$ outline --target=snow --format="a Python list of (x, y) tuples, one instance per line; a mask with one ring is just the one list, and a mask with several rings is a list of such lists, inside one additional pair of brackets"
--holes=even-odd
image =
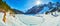
[(47, 15), (43, 14), (37, 14), (34, 16), (27, 15), (21, 14), (15, 14), (15, 17), (11, 16), (7, 13), (6, 17), (7, 19), (6, 23), (5, 23), (2, 21), (3, 17), (4, 14), (2, 13), (0, 13), (0, 26), (60, 26), (60, 13), (56, 13), (59, 15), (56, 17), (50, 14)]

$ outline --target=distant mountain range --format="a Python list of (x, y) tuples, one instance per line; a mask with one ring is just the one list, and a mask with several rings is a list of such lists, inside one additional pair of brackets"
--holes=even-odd
[(17, 14), (36, 14), (42, 10), (43, 10), (44, 5), (43, 7), (43, 5), (36, 6), (38, 5), (34, 6), (27, 11), (25, 13), (16, 9), (11, 9)]
[[(25, 13), (21, 11), (14, 9), (13, 9), (16, 14), (36, 14), (43, 10), (43, 8), (47, 6), (49, 9), (49, 10), (44, 13), (46, 14), (57, 11), (60, 12), (60, 7), (56, 6), (58, 7), (52, 7), (51, 9), (51, 5), (53, 5), (57, 4), (55, 3), (52, 4), (50, 1), (48, 4), (38, 5), (36, 5), (26, 11)], [(56, 5), (59, 5), (60, 3), (56, 2), (59, 4)], [(49, 5), (50, 5), (50, 6), (49, 7)]]
[(27, 14), (36, 14), (42, 10), (43, 10), (43, 7), (45, 6), (41, 5), (38, 5), (34, 6), (31, 8), (26, 12), (24, 13)]
[(31, 8), (26, 12), (24, 13), (27, 14), (37, 14), (38, 13), (42, 10), (43, 10), (44, 7), (48, 7), (50, 9), (44, 13), (46, 14), (47, 12), (47, 14), (53, 12), (57, 11), (60, 12), (60, 2), (56, 2), (56, 3), (49, 2), (48, 4), (37, 5), (32, 7), (33, 8)]

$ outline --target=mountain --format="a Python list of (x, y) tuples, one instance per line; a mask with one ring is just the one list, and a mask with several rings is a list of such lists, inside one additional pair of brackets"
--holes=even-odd
[(52, 6), (55, 6), (49, 9), (51, 10), (48, 10), (45, 14), (51, 13), (56, 12), (54, 11), (60, 12), (60, 2), (56, 2), (55, 4), (54, 2)]
[(36, 14), (42, 10), (44, 6), (42, 5), (38, 5), (34, 6), (31, 8), (26, 12), (24, 13), (27, 14)]

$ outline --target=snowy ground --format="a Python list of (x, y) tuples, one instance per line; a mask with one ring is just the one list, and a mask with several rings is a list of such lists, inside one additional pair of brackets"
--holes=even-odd
[(49, 14), (49, 15), (42, 14), (42, 16), (40, 13), (40, 16), (38, 15), (33, 16), (20, 14), (16, 14), (14, 18), (12, 15), (11, 17), (8, 13), (6, 17), (7, 17), (7, 22), (5, 24), (2, 20), (3, 16), (3, 13), (0, 13), (0, 26), (60, 26), (60, 12), (59, 14), (58, 12), (59, 16), (55, 17)]

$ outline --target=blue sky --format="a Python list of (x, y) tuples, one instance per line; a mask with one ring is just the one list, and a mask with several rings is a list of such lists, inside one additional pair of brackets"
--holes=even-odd
[[(32, 7), (36, 5), (36, 2), (37, 0), (6, 0), (6, 3), (12, 8), (25, 12)], [(54, 2), (60, 1), (60, 0), (39, 0), (42, 4), (43, 3)]]

